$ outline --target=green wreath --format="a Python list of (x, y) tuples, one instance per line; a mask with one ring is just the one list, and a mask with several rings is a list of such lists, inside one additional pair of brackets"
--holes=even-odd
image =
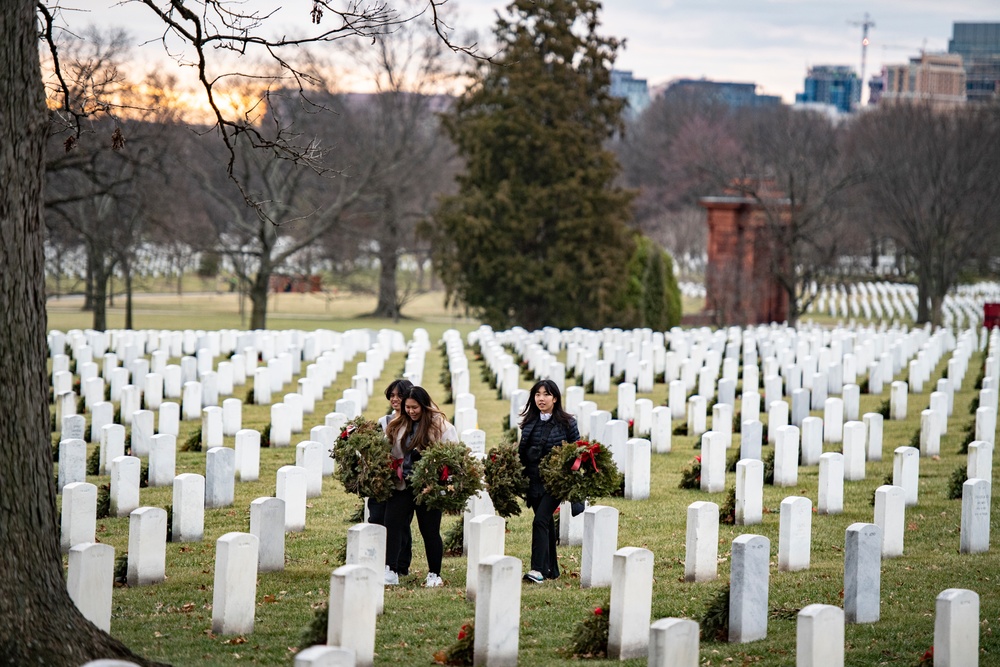
[(489, 452), (484, 463), (485, 483), (497, 515), (506, 518), (521, 514), (521, 506), (517, 499), (525, 497), (528, 489), (528, 481), (524, 473), (524, 468), (520, 461), (517, 443), (503, 442)]
[(612, 458), (610, 450), (601, 443), (579, 440), (573, 443), (565, 442), (553, 448), (541, 462), (539, 467), (542, 480), (547, 491), (559, 501), (584, 502), (589, 499), (610, 496), (621, 488), (622, 476)]
[(358, 417), (345, 425), (334, 445), (331, 456), (336, 460), (336, 475), (343, 485), (346, 491), (362, 497), (370, 497), (379, 502), (384, 502), (389, 498), (394, 487), (394, 474), (391, 466), (392, 460), (389, 442), (377, 422), (366, 420), (362, 417)]
[(463, 512), (468, 499), (484, 488), (483, 481), (483, 467), (463, 442), (433, 442), (421, 451), (421, 457), (415, 463), (408, 481), (408, 485), (414, 494), (417, 504), (452, 514)]

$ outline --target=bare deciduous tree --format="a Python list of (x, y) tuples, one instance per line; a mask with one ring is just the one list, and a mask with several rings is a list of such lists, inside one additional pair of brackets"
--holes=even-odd
[(865, 170), (867, 203), (876, 224), (913, 260), (918, 288), (918, 321), (941, 324), (944, 297), (966, 267), (971, 266), (981, 248), (990, 248), (1000, 237), (996, 218), (1000, 203), (1000, 118), (996, 106), (975, 107), (941, 112), (924, 105), (898, 105), (869, 114), (860, 119), (854, 134), (854, 154)]

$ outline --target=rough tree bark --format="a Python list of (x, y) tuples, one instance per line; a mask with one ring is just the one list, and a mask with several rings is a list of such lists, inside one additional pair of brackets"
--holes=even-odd
[(42, 206), (43, 154), (48, 125), (39, 64), (35, 4), (30, 0), (11, 0), (0, 4), (0, 117), (0, 220), (3, 242), (0, 246), (0, 350), (0, 405), (5, 406), (0, 412), (0, 551), (3, 555), (0, 585), (0, 665), (77, 666), (96, 658), (122, 657), (146, 665), (118, 641), (98, 629), (81, 615), (67, 593), (58, 539), (56, 496), (49, 438), (48, 390)]

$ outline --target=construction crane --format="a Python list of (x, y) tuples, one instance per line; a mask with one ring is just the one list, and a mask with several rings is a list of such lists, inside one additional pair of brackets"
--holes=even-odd
[(870, 28), (874, 28), (876, 25), (871, 19), (870, 15), (866, 12), (863, 21), (848, 21), (849, 25), (862, 28), (861, 55), (860, 82), (861, 80), (861, 97), (864, 98), (865, 77), (867, 50), (869, 43), (869, 38), (868, 36)]

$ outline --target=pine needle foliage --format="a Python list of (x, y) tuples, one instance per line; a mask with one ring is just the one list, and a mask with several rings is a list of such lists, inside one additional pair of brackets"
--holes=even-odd
[(483, 489), (483, 466), (471, 453), (466, 444), (451, 442), (437, 442), (431, 444), (421, 452), (421, 457), (414, 465), (408, 483), (416, 498), (416, 503), (451, 514), (459, 513), (464, 509), (468, 499)]
[(613, 496), (622, 486), (622, 476), (617, 467), (608, 448), (601, 443), (580, 440), (572, 443), (565, 442), (553, 448), (540, 464), (540, 473), (546, 490), (559, 501), (584, 502), (590, 499)]
[(610, 606), (609, 602), (595, 608), (576, 627), (573, 634), (569, 651), (573, 657), (582, 658), (603, 658), (607, 656), (609, 632)]
[(378, 423), (358, 417), (347, 424), (334, 444), (332, 455), (336, 462), (336, 475), (348, 493), (355, 494), (363, 498), (370, 497), (382, 503), (388, 499), (394, 487), (394, 473), (391, 465), (392, 460), (389, 442)]
[(518, 499), (526, 496), (528, 484), (519, 457), (517, 444), (504, 442), (489, 451), (484, 464), (486, 489), (489, 493), (496, 512), (501, 517), (507, 518), (521, 514), (521, 505)]
[(466, 167), (458, 179), (458, 193), (442, 200), (431, 225), (435, 262), (452, 302), (465, 304), (473, 315), (498, 328), (516, 323), (530, 330), (547, 326), (599, 328), (615, 322), (634, 242), (627, 228), (633, 194), (614, 184), (621, 168), (604, 143), (622, 129), (623, 100), (610, 95), (610, 71), (622, 41), (598, 34), (600, 3), (593, 0), (513, 0), (497, 18), (494, 33), (499, 55), (490, 61), (480, 61), (469, 75), (470, 84), (442, 122)]

